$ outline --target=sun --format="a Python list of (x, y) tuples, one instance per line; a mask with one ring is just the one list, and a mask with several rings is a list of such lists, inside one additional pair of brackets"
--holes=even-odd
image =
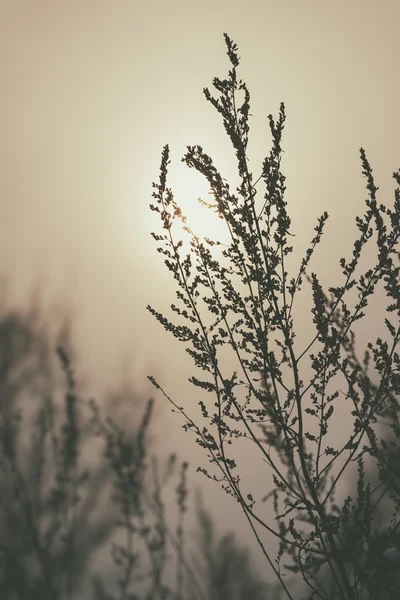
[[(214, 204), (214, 199), (208, 181), (199, 173), (193, 169), (191, 169), (185, 164), (181, 162), (175, 164), (170, 164), (168, 170), (167, 183), (167, 187), (171, 189), (175, 200), (181, 209), (183, 214), (186, 218), (188, 227), (192, 230), (193, 234), (202, 241), (206, 238), (222, 243), (221, 247), (214, 247), (215, 249), (222, 248), (230, 243), (230, 239), (229, 232), (225, 221), (219, 217), (215, 211), (201, 204), (200, 199), (210, 204)], [(186, 251), (190, 248), (190, 234), (184, 231), (180, 222), (175, 222), (173, 232), (174, 236), (180, 236)]]

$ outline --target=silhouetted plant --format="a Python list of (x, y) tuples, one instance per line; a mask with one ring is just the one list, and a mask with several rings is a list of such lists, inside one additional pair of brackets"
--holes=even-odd
[[(216, 481), (239, 502), (264, 555), (289, 599), (294, 597), (287, 584), (287, 573), (293, 572), (307, 584), (310, 598), (338, 598), (350, 600), (374, 596), (377, 588), (385, 598), (386, 570), (377, 560), (374, 589), (367, 574), (374, 545), (373, 520), (382, 498), (387, 495), (393, 503), (387, 545), (394, 543), (399, 525), (400, 495), (398, 485), (392, 475), (386, 441), (379, 436), (377, 419), (390, 424), (395, 440), (399, 441), (398, 398), (400, 391), (399, 323), (400, 307), (400, 270), (393, 260), (399, 258), (400, 220), (400, 188), (396, 188), (393, 208), (377, 201), (377, 189), (364, 148), (360, 150), (362, 172), (368, 182), (364, 213), (356, 218), (357, 233), (350, 258), (339, 258), (342, 281), (325, 289), (315, 272), (307, 275), (316, 246), (320, 243), (329, 215), (323, 211), (315, 227), (315, 234), (296, 272), (289, 274), (287, 264), (290, 253), (291, 222), (285, 199), (285, 177), (281, 171), (283, 132), (286, 116), (283, 102), (277, 120), (268, 116), (273, 145), (257, 180), (252, 176), (248, 159), (250, 95), (245, 83), (237, 77), (238, 47), (224, 34), (231, 67), (227, 79), (213, 78), (219, 99), (204, 89), (205, 98), (219, 111), (236, 155), (240, 182), (234, 194), (201, 146), (188, 146), (183, 162), (206, 177), (215, 202), (207, 205), (225, 221), (231, 240), (218, 259), (213, 252), (220, 242), (195, 236), (167, 184), (169, 147), (163, 148), (159, 183), (154, 185), (152, 210), (159, 214), (163, 231), (153, 235), (177, 284), (178, 304), (170, 305), (177, 318), (176, 324), (149, 305), (148, 309), (165, 328), (184, 344), (196, 367), (205, 373), (202, 379), (192, 376), (189, 381), (214, 397), (214, 402), (199, 401), (202, 421), (194, 422), (185, 410), (164, 391), (154, 377), (149, 378), (185, 418), (184, 428), (195, 433), (197, 443), (205, 449), (213, 470), (199, 469)], [(242, 487), (234, 453), (235, 440), (242, 438), (251, 442), (271, 474), (263, 500), (271, 502), (276, 515), (273, 524), (264, 519), (260, 498)], [(356, 358), (355, 335), (356, 323), (365, 318), (369, 301), (380, 285), (386, 293), (385, 335), (369, 343), (363, 363)], [(313, 330), (302, 347), (296, 337), (294, 304), (307, 277), (311, 283)], [(337, 505), (334, 495), (342, 476), (353, 465), (358, 465), (357, 484), (353, 494)], [(353, 429), (343, 446), (335, 440), (331, 419), (338, 407)], [(376, 464), (381, 484), (379, 490), (373, 490), (365, 475), (365, 459)], [(173, 235), (176, 220), (191, 237), (189, 253), (183, 254), (183, 241)], [(263, 533), (274, 536), (279, 548), (275, 561), (263, 544)], [(375, 241), (376, 254), (372, 265), (364, 269), (365, 247)], [(352, 548), (341, 539), (348, 524), (352, 525)], [(333, 587), (324, 585), (326, 569), (332, 575)], [(227, 374), (228, 352), (237, 365)], [(266, 191), (259, 202), (258, 182), (263, 182)], [(392, 175), (400, 186), (400, 171)]]

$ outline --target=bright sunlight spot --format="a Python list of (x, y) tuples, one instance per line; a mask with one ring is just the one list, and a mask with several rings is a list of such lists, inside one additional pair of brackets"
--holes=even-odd
[[(205, 178), (195, 170), (190, 168), (185, 164), (181, 162), (171, 162), (168, 168), (167, 187), (171, 188), (174, 198), (181, 209), (183, 214), (187, 219), (187, 225), (200, 240), (207, 238), (214, 241), (218, 241), (225, 245), (229, 244), (230, 240), (229, 232), (224, 220), (220, 219), (214, 210), (204, 206), (199, 202), (198, 197), (209, 204), (214, 204), (215, 200), (211, 192), (210, 186)], [(183, 248), (186, 253), (189, 249), (190, 235), (182, 229), (182, 224), (176, 220), (172, 231), (175, 239), (182, 239), (183, 243)], [(217, 252), (218, 248), (214, 247)]]

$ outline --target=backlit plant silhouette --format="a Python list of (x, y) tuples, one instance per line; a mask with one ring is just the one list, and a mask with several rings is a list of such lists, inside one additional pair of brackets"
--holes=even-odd
[[(400, 496), (397, 474), (392, 466), (399, 463), (398, 441), (400, 436), (397, 396), (400, 392), (399, 324), (400, 306), (399, 256), (400, 222), (400, 188), (396, 189), (392, 208), (378, 201), (377, 188), (364, 149), (359, 150), (368, 193), (362, 215), (356, 218), (357, 232), (351, 256), (339, 259), (341, 282), (326, 288), (311, 270), (312, 257), (324, 233), (329, 214), (323, 212), (315, 225), (315, 234), (296, 271), (289, 273), (291, 223), (285, 199), (285, 177), (281, 171), (283, 131), (286, 117), (284, 104), (280, 105), (278, 120), (268, 116), (273, 146), (264, 161), (260, 178), (253, 177), (248, 159), (250, 95), (246, 85), (238, 76), (238, 47), (224, 34), (231, 67), (227, 79), (214, 78), (213, 84), (220, 97), (216, 98), (205, 88), (204, 95), (220, 114), (236, 155), (240, 184), (233, 192), (201, 146), (188, 146), (183, 162), (206, 177), (215, 202), (207, 206), (226, 222), (231, 241), (217, 258), (214, 252), (219, 241), (196, 237), (167, 185), (169, 146), (163, 148), (159, 182), (154, 185), (152, 210), (160, 215), (163, 231), (152, 234), (177, 285), (178, 304), (171, 304), (175, 323), (152, 307), (147, 308), (170, 333), (183, 343), (203, 377), (191, 376), (190, 381), (209, 395), (200, 404), (198, 423), (151, 378), (185, 420), (184, 428), (194, 432), (197, 443), (205, 449), (213, 470), (199, 469), (216, 481), (239, 502), (263, 552), (288, 598), (293, 598), (287, 576), (292, 571), (307, 584), (306, 598), (373, 598), (394, 598), (399, 589), (398, 569)], [(244, 488), (237, 470), (235, 448), (240, 437), (250, 441), (268, 468), (258, 478), (265, 481), (264, 502), (271, 502), (276, 519), (268, 523), (261, 499)], [(370, 297), (382, 291), (382, 335), (369, 343), (359, 360), (354, 333), (359, 321), (367, 320)], [(313, 329), (304, 343), (296, 339), (295, 303), (305, 286), (311, 285)], [(378, 534), (374, 533), (374, 520), (383, 497), (392, 501), (384, 546), (377, 544)], [(355, 491), (342, 501), (334, 499), (339, 483), (353, 464), (357, 467)], [(335, 414), (349, 422), (349, 437), (343, 445), (335, 439)], [(185, 254), (182, 240), (175, 236), (174, 221), (180, 222), (191, 237), (190, 252)], [(276, 559), (266, 551), (265, 536), (274, 536), (279, 547)], [(373, 487), (366, 477), (366, 464), (377, 467), (379, 483)], [(390, 425), (393, 439), (389, 442), (380, 435), (381, 422)], [(366, 267), (365, 247), (375, 246), (374, 263)], [(256, 186), (260, 182), (265, 186), (262, 197)], [(400, 186), (400, 171), (392, 175)], [(334, 584), (326, 586), (327, 575)]]

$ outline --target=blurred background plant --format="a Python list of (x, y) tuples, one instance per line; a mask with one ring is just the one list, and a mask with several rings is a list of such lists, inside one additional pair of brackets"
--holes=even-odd
[[(0, 326), (0, 492), (0, 596), (3, 600), (93, 598), (106, 600), (171, 598), (177, 600), (262, 598), (261, 590), (266, 589), (252, 568), (247, 551), (236, 542), (232, 533), (217, 539), (211, 518), (203, 506), (198, 508), (199, 532), (196, 539), (186, 531), (185, 518), (188, 507), (187, 462), (180, 464), (176, 455), (157, 457), (151, 454), (151, 434), (149, 430), (154, 410), (153, 401), (145, 402), (126, 386), (107, 393), (101, 403), (83, 398), (72, 365), (74, 355), (68, 321), (58, 334), (57, 357), (39, 310), (35, 307), (26, 313), (3, 310)], [(125, 416), (128, 409), (130, 414), (142, 412), (141, 421), (132, 424)], [(171, 486), (176, 508), (170, 507)]]

